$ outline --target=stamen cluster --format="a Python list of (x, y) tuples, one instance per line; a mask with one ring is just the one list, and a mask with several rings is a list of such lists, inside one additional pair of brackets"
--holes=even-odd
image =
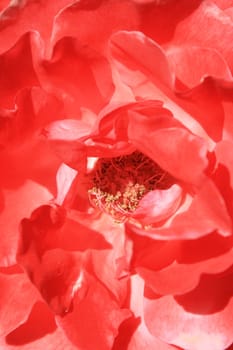
[(90, 176), (93, 187), (88, 191), (90, 200), (92, 204), (98, 207), (103, 211), (109, 214), (117, 220), (124, 221), (138, 206), (139, 202), (145, 194), (156, 189), (161, 189), (169, 187), (171, 179), (170, 175), (163, 170), (151, 159), (138, 151), (136, 151), (131, 154), (112, 158), (102, 158), (98, 160), (94, 169)]

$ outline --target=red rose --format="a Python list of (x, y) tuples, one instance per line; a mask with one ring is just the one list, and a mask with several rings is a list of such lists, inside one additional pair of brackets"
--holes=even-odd
[(41, 0), (0, 3), (0, 65), (4, 75), (0, 78), (1, 164), (1, 217), (0, 272), (1, 296), (0, 309), (1, 349), (74, 349), (129, 350), (154, 349), (224, 350), (232, 347), (233, 340), (232, 317), (233, 306), (232, 241), (233, 196), (232, 121), (232, 4), (231, 0), (193, 1), (91, 0), (45, 2)]

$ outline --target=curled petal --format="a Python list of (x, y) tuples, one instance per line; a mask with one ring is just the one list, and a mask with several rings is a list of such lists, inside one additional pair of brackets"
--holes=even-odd
[[(112, 36), (110, 44), (111, 53), (118, 71), (124, 82), (131, 87), (136, 98), (144, 99), (155, 98), (165, 102), (167, 107), (171, 110), (176, 118), (184, 122), (193, 131), (201, 135), (200, 128), (196, 123), (197, 122), (202, 126), (209, 136), (215, 140), (220, 140), (222, 133), (224, 114), (220, 98), (215, 85), (212, 81), (205, 81), (191, 90), (186, 87), (186, 94), (177, 94), (175, 72), (170, 65), (165, 51), (154, 41), (150, 39), (140, 32), (125, 32), (121, 31)], [(187, 29), (183, 29), (182, 34), (186, 33)], [(208, 119), (208, 114), (211, 109), (210, 117)], [(198, 27), (198, 33), (200, 32)]]
[(210, 76), (216, 79), (227, 81), (233, 83), (233, 77), (229, 68), (226, 62), (222, 56), (216, 50), (207, 48), (188, 46), (190, 47), (172, 47), (167, 50), (167, 56), (170, 61), (171, 65), (174, 69), (176, 76), (189, 88), (199, 85), (206, 77)]
[(181, 201), (182, 197), (182, 188), (177, 185), (172, 185), (169, 189), (165, 190), (156, 190), (152, 191), (147, 194), (140, 200), (139, 205), (135, 211), (133, 212), (132, 217), (140, 220), (140, 222), (146, 225), (149, 224), (165, 220), (174, 213), (177, 209)]
[(160, 227), (152, 229), (153, 228), (144, 229), (128, 224), (126, 226), (129, 232), (134, 232), (142, 236), (149, 237), (156, 239), (196, 239), (206, 235), (216, 230), (223, 236), (231, 236), (232, 222), (226, 207), (226, 205), (220, 193), (212, 181), (206, 180), (189, 205), (184, 211), (176, 214), (164, 225)]
[[(18, 1), (8, 2), (5, 7), (1, 14), (1, 34), (0, 45), (2, 53), (11, 47), (21, 36), (31, 31), (36, 31), (40, 33), (44, 41), (49, 45), (51, 45), (50, 39), (54, 17), (59, 11), (65, 7), (74, 3), (74, 0), (59, 0), (55, 3), (49, 3), (45, 1), (41, 1), (37, 3), (28, 0), (24, 1)], [(46, 11), (46, 16), (43, 15)]]
[(89, 108), (95, 112), (99, 111), (111, 97), (114, 89), (110, 67), (109, 63), (102, 53), (95, 52), (94, 49), (88, 46), (82, 47), (78, 41), (72, 37), (63, 37), (55, 46), (50, 57), (45, 59), (41, 53), (43, 50), (43, 42), (39, 34), (33, 32), (31, 35), (31, 42), (34, 66), (35, 70), (41, 85), (46, 91), (56, 96), (63, 104), (67, 115), (75, 119), (80, 113), (81, 107)]
[[(155, 42), (139, 32), (130, 32), (122, 31), (113, 35), (111, 39), (110, 46), (112, 54), (116, 60), (129, 67), (135, 70), (139, 65), (142, 72), (149, 72), (150, 75), (153, 75), (153, 80), (156, 81), (159, 86), (171, 86), (174, 81), (174, 75), (172, 75), (168, 61), (162, 48)], [(124, 78), (124, 74), (122, 77)]]
[[(98, 51), (104, 51), (110, 35), (120, 28), (129, 30), (133, 30), (137, 28), (140, 20), (140, 13), (131, 1), (127, 1), (121, 2), (113, 0), (109, 0), (108, 2), (104, 2), (101, 0), (96, 0), (94, 1), (75, 1), (75, 5), (64, 8), (55, 18), (53, 29), (53, 34), (52, 38), (54, 43), (64, 36), (69, 36), (76, 37), (83, 46), (89, 45)], [(99, 78), (99, 84), (103, 84), (104, 80)], [(113, 14), (117, 13), (117, 17)]]
[[(128, 131), (129, 138), (134, 145), (144, 153), (146, 154), (163, 168), (175, 177), (191, 184), (200, 184), (204, 178), (204, 171), (208, 164), (207, 157), (207, 145), (204, 140), (192, 134), (184, 128), (180, 127), (173, 122), (172, 118), (167, 118), (168, 120), (167, 124), (163, 125), (164, 121), (158, 110), (154, 118), (148, 118), (136, 113), (131, 113), (131, 116)], [(162, 108), (160, 113), (163, 113)], [(146, 140), (144, 135), (147, 135)]]
[(58, 170), (57, 175), (57, 192), (56, 203), (60, 205), (64, 202), (66, 196), (74, 180), (78, 173), (77, 172), (77, 171), (71, 168), (64, 164), (62, 164)]
[(55, 140), (68, 141), (66, 142), (72, 141), (76, 141), (81, 140), (89, 135), (91, 131), (90, 125), (80, 120), (71, 119), (67, 119), (65, 120), (55, 121), (45, 128), (44, 133), (46, 137), (50, 140)]

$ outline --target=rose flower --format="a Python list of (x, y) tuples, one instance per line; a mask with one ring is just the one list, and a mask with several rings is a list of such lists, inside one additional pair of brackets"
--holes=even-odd
[(1, 175), (0, 305), (0, 348), (12, 350), (49, 349), (112, 350), (137, 350), (146, 349), (231, 350), (233, 341), (233, 259), (232, 225), (233, 211), (232, 104), (232, 1), (228, 0), (127, 0), (67, 1), (46, 2), (40, 1), (4, 2), (0, 3), (0, 63), (3, 74), (0, 78), (1, 161), (3, 169)]

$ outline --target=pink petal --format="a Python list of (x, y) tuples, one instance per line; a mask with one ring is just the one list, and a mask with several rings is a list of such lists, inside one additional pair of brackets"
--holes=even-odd
[(76, 141), (84, 139), (91, 133), (92, 129), (90, 125), (86, 123), (81, 120), (69, 119), (64, 119), (66, 120), (55, 121), (47, 126), (44, 131), (46, 136), (49, 140), (55, 140), (72, 141)]
[(138, 219), (141, 223), (145, 224), (149, 224), (161, 221), (166, 219), (173, 214), (177, 209), (181, 201), (182, 191), (181, 187), (177, 185), (172, 185), (169, 189), (165, 190), (155, 190), (150, 192), (143, 197), (140, 201), (139, 205), (135, 211), (133, 212), (132, 217)]
[(201, 83), (206, 77), (210, 76), (217, 79), (233, 82), (233, 77), (229, 68), (225, 60), (216, 50), (212, 49), (193, 46), (187, 47), (170, 47), (167, 51), (167, 56), (170, 61), (170, 63), (174, 70), (177, 77), (189, 88), (191, 88)]
[(127, 224), (126, 226), (129, 232), (133, 232), (146, 237), (150, 237), (156, 239), (196, 239), (206, 235), (216, 230), (223, 236), (229, 236), (231, 232), (232, 223), (224, 201), (220, 193), (212, 181), (207, 180), (194, 197), (189, 208), (187, 208), (184, 212), (178, 213), (166, 224), (158, 228), (150, 229), (151, 228), (141, 229), (135, 226)]
[(232, 191), (233, 181), (233, 159), (231, 150), (233, 143), (228, 141), (223, 141), (216, 145), (216, 154), (218, 166), (214, 175), (214, 179), (225, 201), (228, 211), (233, 219), (233, 195)]
[(134, 145), (160, 165), (161, 168), (167, 171), (176, 178), (177, 178), (189, 183), (197, 184), (202, 182), (204, 177), (203, 173), (207, 165), (207, 160), (206, 156), (207, 150), (206, 144), (204, 140), (192, 134), (185, 129), (174, 125), (172, 119), (165, 126), (160, 124), (162, 120), (158, 111), (154, 118), (146, 118), (140, 114), (132, 113), (128, 130), (129, 138)]
[[(232, 282), (229, 276), (229, 280), (224, 282), (224, 285), (219, 286), (221, 280), (214, 284), (205, 285), (208, 289), (197, 289), (197, 294), (191, 293), (179, 298), (174, 298), (173, 296), (157, 297), (150, 296), (146, 297), (144, 303), (145, 306), (144, 311), (145, 321), (149, 330), (153, 335), (158, 336), (163, 340), (186, 349), (195, 350), (199, 349), (216, 350), (224, 349), (232, 343), (233, 328), (232, 315), (233, 301), (229, 295)], [(216, 280), (212, 276), (212, 281)], [(218, 284), (218, 289), (216, 290)]]
[(93, 250), (91, 253), (92, 271), (95, 276), (110, 290), (111, 290), (112, 295), (113, 293), (121, 306), (127, 297), (128, 289), (128, 281), (127, 277), (129, 273), (128, 266), (129, 268), (129, 257), (131, 253), (130, 249), (127, 250), (125, 247), (125, 236), (123, 227), (113, 226), (111, 218), (110, 218), (103, 214), (102, 217), (99, 221), (97, 230), (102, 233), (105, 238), (108, 242), (111, 249), (105, 249)]
[(55, 201), (58, 205), (62, 205), (66, 197), (67, 193), (68, 193), (73, 182), (77, 175), (77, 171), (69, 167), (64, 164), (62, 164), (58, 170), (57, 175), (57, 196)]
[(35, 288), (30, 283), (25, 275), (21, 273), (17, 274), (9, 274), (11, 275), (0, 273), (0, 282), (1, 294), (0, 307), (1, 311), (0, 316), (0, 330), (1, 336), (5, 336), (26, 321), (31, 310), (35, 302), (37, 302), (40, 298), (39, 294)]
[(186, 19), (178, 24), (175, 34), (172, 42), (178, 45), (193, 46), (199, 46), (205, 48), (212, 48), (219, 52), (225, 59), (232, 72), (233, 55), (230, 49), (233, 27), (231, 18), (212, 2), (205, 2), (200, 2), (200, 6)]
[(135, 274), (131, 279), (131, 291), (130, 304), (131, 308), (134, 313), (134, 317), (128, 319), (122, 323), (119, 329), (119, 333), (114, 343), (113, 350), (122, 350), (126, 345), (128, 350), (140, 350), (144, 349), (159, 350), (173, 350), (177, 349), (158, 338), (152, 335), (148, 330), (146, 326), (144, 321), (143, 310), (143, 298), (144, 284), (142, 280)]
[[(123, 31), (117, 33), (112, 36), (110, 43), (111, 52), (115, 60), (135, 71), (139, 65), (141, 71), (150, 75), (153, 75), (153, 81), (157, 81), (156, 82), (158, 86), (172, 86), (174, 80), (174, 76), (172, 76), (168, 61), (162, 48), (156, 43), (148, 37), (139, 32), (131, 32)], [(122, 78), (124, 81), (127, 76), (122, 75)]]
[(72, 167), (77, 168), (82, 171), (86, 171), (86, 161), (87, 163), (86, 155), (86, 151), (85, 146), (83, 142), (88, 137), (91, 132), (91, 126), (88, 124), (80, 120), (67, 119), (67, 120), (56, 121), (52, 123), (45, 128), (43, 132), (48, 140), (55, 151), (63, 161)]
[[(195, 89), (186, 91), (186, 94), (175, 94), (175, 73), (170, 66), (164, 50), (155, 42), (139, 32), (125, 32), (121, 31), (112, 36), (110, 44), (111, 52), (118, 71), (124, 82), (133, 89), (135, 97), (140, 96), (141, 99), (155, 98), (165, 102), (176, 118), (182, 121), (194, 132), (199, 132), (197, 127), (191, 119), (196, 119), (203, 127), (212, 138), (219, 140), (221, 136), (224, 117), (220, 98), (216, 90), (216, 86), (210, 81), (206, 81), (196, 87)], [(211, 116), (211, 123), (207, 111), (212, 111)], [(184, 34), (187, 29), (183, 29)]]
[(231, 0), (213, 0), (213, 4), (214, 2), (219, 8), (226, 9), (233, 6), (233, 1)]
[(212, 182), (207, 180), (195, 197), (190, 207), (186, 212), (179, 214), (175, 217), (172, 225), (175, 230), (184, 225), (186, 226), (185, 230), (189, 230), (190, 238), (195, 231), (201, 236), (204, 232), (208, 233), (212, 231), (216, 230), (224, 236), (228, 236), (230, 233), (232, 224), (223, 199), (220, 194), (218, 190)]

